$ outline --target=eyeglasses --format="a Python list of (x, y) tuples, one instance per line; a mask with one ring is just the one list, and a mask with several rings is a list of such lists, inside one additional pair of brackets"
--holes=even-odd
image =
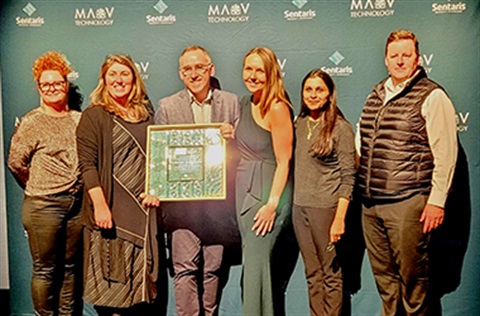
[(65, 81), (55, 81), (57, 82), (47, 83), (49, 82), (38, 83), (38, 85), (39, 89), (43, 92), (48, 92), (52, 87), (54, 91), (60, 90), (64, 88), (65, 86)]
[(181, 72), (184, 76), (188, 77), (192, 75), (194, 68), (196, 72), (200, 74), (204, 74), (210, 69), (211, 63), (205, 65), (203, 64), (199, 64), (192, 66), (187, 66), (180, 69)]

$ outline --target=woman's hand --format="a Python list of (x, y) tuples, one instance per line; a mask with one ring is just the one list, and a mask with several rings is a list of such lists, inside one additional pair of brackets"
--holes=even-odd
[(111, 229), (113, 226), (113, 219), (111, 211), (106, 201), (102, 188), (98, 186), (88, 190), (88, 193), (92, 202), (94, 211), (94, 217), (95, 223), (99, 228), (106, 229)]
[(276, 165), (269, 197), (268, 203), (261, 207), (255, 216), (252, 230), (256, 232), (256, 236), (260, 235), (264, 236), (274, 228), (274, 224), (276, 213), (275, 211), (279, 204), (279, 199), (282, 194), (286, 184), (289, 172), (289, 168), (293, 145), (293, 128), (288, 105), (280, 102), (272, 104), (266, 116), (271, 133), (273, 149), (275, 155)]
[(157, 196), (153, 195), (148, 195), (145, 193), (141, 193), (139, 198), (142, 202), (142, 206), (146, 208), (153, 207), (157, 207), (160, 205), (160, 201)]
[(330, 238), (330, 243), (334, 243), (338, 242), (341, 238), (345, 231), (345, 219), (348, 208), (350, 201), (349, 199), (343, 197), (339, 197), (337, 206), (334, 218), (329, 230)]
[(330, 241), (331, 243), (335, 243), (339, 241), (344, 233), (345, 229), (345, 226), (343, 218), (341, 218), (335, 217), (331, 225), (330, 230)]
[(276, 213), (275, 212), (276, 207), (271, 205), (272, 204), (267, 203), (258, 210), (254, 218), (254, 224), (252, 227), (252, 231), (256, 231), (256, 235), (259, 236), (259, 235), (264, 236), (268, 233), (272, 231), (274, 225)]
[(94, 215), (95, 223), (99, 228), (106, 229), (111, 229), (113, 226), (113, 221), (112, 214), (107, 204), (103, 202), (103, 204), (94, 205)]
[(232, 125), (228, 123), (224, 122), (220, 127), (220, 132), (223, 138), (227, 141), (234, 139), (234, 129)]

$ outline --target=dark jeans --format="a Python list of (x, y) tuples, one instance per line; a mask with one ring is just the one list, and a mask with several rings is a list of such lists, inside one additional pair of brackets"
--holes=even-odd
[(25, 195), (22, 208), (22, 222), (27, 233), (33, 264), (33, 271), (31, 285), (32, 299), (36, 315), (81, 315), (83, 306), (81, 298), (82, 286), (82, 258), (82, 226), (80, 220), (81, 193), (75, 194), (67, 192), (44, 196), (29, 196)]

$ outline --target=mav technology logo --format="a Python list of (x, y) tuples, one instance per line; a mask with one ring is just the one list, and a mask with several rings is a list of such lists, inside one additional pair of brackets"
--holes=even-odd
[(113, 25), (114, 21), (113, 16), (115, 7), (101, 7), (99, 8), (76, 8), (74, 16), (76, 26), (84, 27), (85, 26), (109, 26)]
[(456, 113), (457, 131), (460, 132), (467, 132), (468, 130), (468, 121), (470, 114), (470, 112), (458, 112)]
[(309, 2), (306, 0), (294, 0), (290, 2), (298, 8), (299, 9), (294, 11), (286, 10), (284, 12), (284, 19), (288, 21), (294, 21), (311, 20), (315, 18), (316, 16), (316, 11), (311, 9), (309, 10), (302, 10), (302, 8)]
[(462, 13), (466, 10), (467, 6), (464, 2), (456, 2), (454, 3), (449, 0), (446, 4), (445, 2), (441, 3), (436, 2), (432, 4), (432, 12), (436, 14), (443, 14), (458, 13)]
[(429, 74), (433, 71), (432, 70), (431, 64), (434, 56), (433, 52), (432, 54), (421, 54), (420, 59), (420, 64), (424, 69), (427, 74)]
[(161, 15), (147, 15), (146, 18), (146, 23), (150, 25), (170, 25), (175, 23), (176, 21), (176, 16), (172, 14), (164, 15), (162, 14), (168, 9), (168, 5), (162, 0), (159, 0), (153, 7), (153, 9), (159, 13)]
[(353, 72), (353, 68), (350, 66), (340, 66), (340, 65), (345, 58), (339, 51), (335, 51), (329, 58), (329, 60), (336, 66), (334, 67), (326, 67), (324, 66), (320, 69), (328, 73), (329, 75), (334, 76), (350, 76)]
[(139, 72), (140, 72), (140, 75), (144, 81), (149, 79), (149, 75), (148, 70), (150, 62), (148, 61), (138, 61), (140, 62), (135, 62), (135, 65)]
[(21, 27), (39, 27), (43, 26), (44, 22), (44, 18), (40, 16), (36, 17), (32, 17), (37, 10), (35, 6), (30, 3), (29, 3), (23, 7), (22, 10), (28, 17), (21, 17), (17, 16), (16, 19), (16, 24)]
[(277, 58), (277, 61), (280, 67), (281, 73), (283, 78), (284, 76), (285, 78), (286, 72), (284, 70), (287, 60), (286, 58), (282, 59)]
[(208, 10), (208, 18), (207, 16), (208, 23), (244, 23), (249, 21), (248, 11), (251, 3), (235, 3), (230, 5), (225, 4), (221, 5), (222, 4), (209, 5)]
[(393, 7), (396, 0), (351, 0), (350, 10), (350, 14), (352, 18), (377, 17), (394, 16), (394, 11)]

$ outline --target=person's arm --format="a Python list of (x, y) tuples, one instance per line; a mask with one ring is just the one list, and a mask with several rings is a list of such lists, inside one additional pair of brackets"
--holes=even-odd
[(158, 103), (158, 106), (154, 116), (154, 123), (157, 125), (167, 125), (168, 123), (168, 119), (163, 105), (161, 99)]
[(240, 118), (239, 101), (238, 97), (236, 95), (230, 105), (231, 108), (229, 109), (228, 110), (230, 114), (229, 117), (233, 119), (232, 120), (223, 122), (221, 128), (220, 126), (220, 131), (223, 137), (226, 141), (228, 141), (235, 138), (235, 130), (238, 124)]
[(101, 132), (99, 118), (91, 111), (87, 111), (83, 113), (76, 131), (77, 143), (77, 151), (79, 162), (79, 167), (83, 177), (85, 186), (93, 206), (95, 223), (99, 228), (108, 229), (113, 227), (113, 220), (111, 211), (106, 200), (103, 188), (102, 189), (98, 171), (98, 147), (100, 146)]
[(234, 131), (237, 127), (240, 119), (240, 101), (238, 97), (238, 96), (235, 95), (235, 97), (233, 105), (233, 122), (230, 123), (233, 125)]
[(258, 235), (265, 235), (273, 229), (276, 214), (275, 211), (277, 207), (288, 178), (290, 162), (292, 154), (293, 142), (293, 126), (291, 121), (289, 109), (287, 105), (283, 103), (276, 103), (271, 105), (268, 115), (269, 119), (273, 148), (276, 160), (276, 167), (271, 188), (268, 202), (260, 208), (254, 218), (254, 224), (251, 229)]
[(361, 151), (361, 142), (360, 123), (360, 118), (359, 120), (355, 125), (355, 137), (354, 141), (355, 145), (355, 169), (358, 170), (359, 165), (360, 161)]
[(355, 143), (353, 131), (349, 123), (345, 121), (339, 127), (337, 136), (338, 140), (335, 145), (338, 160), (340, 169), (340, 186), (338, 192), (339, 197), (336, 212), (330, 228), (330, 242), (337, 242), (345, 232), (345, 219), (349, 204), (352, 197), (353, 188), (355, 183)]
[(99, 228), (108, 229), (113, 228), (113, 220), (111, 211), (107, 203), (102, 187), (96, 186), (88, 190), (89, 197), (92, 202), (94, 211), (94, 217), (95, 223)]
[(345, 219), (349, 204), (350, 200), (343, 197), (339, 197), (337, 206), (334, 218), (330, 227), (329, 236), (330, 234), (330, 242), (333, 243), (338, 242), (341, 238), (345, 231)]
[(234, 126), (227, 122), (223, 122), (221, 126), (220, 127), (220, 132), (222, 136), (227, 142), (232, 139), (234, 139)]
[(36, 140), (34, 126), (22, 120), (16, 128), (11, 140), (8, 161), (8, 166), (17, 182), (24, 190), (29, 177), (29, 172), (30, 164), (36, 148), (35, 139)]
[(426, 128), (430, 146), (434, 160), (434, 167), (432, 177), (432, 188), (426, 205), (419, 220), (424, 223), (423, 232), (429, 232), (442, 224), (444, 217), (444, 208), (453, 177), (458, 152), (456, 119), (454, 106), (444, 91), (440, 89), (436, 89), (427, 97), (422, 107), (422, 114), (426, 121)]

